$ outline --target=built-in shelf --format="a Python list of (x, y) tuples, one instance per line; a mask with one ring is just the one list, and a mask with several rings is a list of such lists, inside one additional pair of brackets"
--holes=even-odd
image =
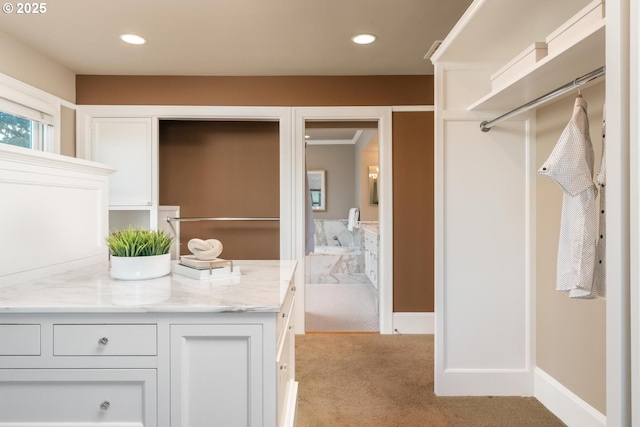
[(524, 71), (500, 88), (494, 90), (469, 106), (467, 110), (509, 110), (526, 103), (570, 81), (604, 65), (605, 61), (605, 19), (602, 20), (585, 32), (577, 39), (563, 50), (554, 52), (540, 60), (530, 69)]

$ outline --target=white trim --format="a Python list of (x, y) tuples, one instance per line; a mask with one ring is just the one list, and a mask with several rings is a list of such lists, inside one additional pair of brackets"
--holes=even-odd
[(435, 314), (432, 312), (395, 312), (393, 315), (393, 321), (394, 333), (403, 334), (434, 334), (435, 330)]
[(60, 106), (62, 106), (69, 109), (75, 110), (77, 109), (77, 105), (75, 104), (60, 98), (59, 100), (60, 104)]
[(392, 112), (431, 112), (435, 111), (435, 106), (433, 105), (409, 105), (407, 106), (392, 106)]
[(298, 383), (299, 382), (292, 380), (287, 384), (286, 398), (287, 402), (285, 408), (281, 425), (284, 427), (296, 427), (297, 409)]
[(630, 260), (630, 165), (634, 160), (630, 158), (630, 119), (629, 115), (630, 69), (630, 1), (611, 1), (606, 3), (606, 69), (607, 77), (605, 82), (607, 127), (606, 159), (607, 163), (607, 193), (606, 198), (607, 242), (606, 255), (607, 261), (606, 278), (607, 288), (606, 311), (606, 410), (608, 425), (613, 426), (628, 427), (632, 424), (631, 413), (631, 405), (630, 312), (630, 269), (632, 264)]
[(46, 152), (36, 151), (4, 144), (0, 144), (0, 160), (7, 160), (15, 164), (27, 164), (42, 167), (48, 167), (66, 171), (83, 172), (104, 175), (108, 175), (116, 171), (115, 169), (107, 165), (100, 163)]
[(607, 427), (607, 417), (594, 408), (540, 368), (535, 368), (534, 373), (534, 388), (535, 392), (534, 396), (548, 409), (570, 427)]
[[(299, 260), (299, 268), (304, 269), (305, 245), (305, 213), (304, 166), (305, 120), (378, 120), (379, 167), (385, 172), (381, 176), (379, 186), (379, 196), (380, 200), (379, 213), (380, 236), (379, 249), (380, 268), (379, 273), (379, 295), (380, 333), (391, 334), (393, 330), (393, 219), (392, 176), (392, 114), (391, 107), (301, 107), (293, 109), (293, 140), (295, 163), (295, 171), (293, 179), (296, 194), (292, 200), (295, 207), (294, 228), (295, 242), (291, 245), (294, 249), (294, 259)], [(296, 333), (304, 334), (305, 300), (304, 286), (297, 291), (296, 316)]]
[[(630, 258), (636, 260), (640, 259), (640, 122), (640, 84), (637, 78), (632, 78), (630, 82), (630, 161), (631, 174), (630, 199)], [(631, 394), (633, 398), (631, 402), (631, 418), (633, 427), (640, 427), (640, 290), (637, 285), (631, 287), (630, 299), (631, 327)], [(637, 77), (640, 72), (640, 4), (636, 1), (631, 2), (630, 23), (631, 34), (630, 41), (630, 75)], [(640, 284), (640, 267), (637, 262), (631, 262), (630, 283)]]
[(462, 395), (471, 396), (533, 396), (534, 392), (533, 387), (532, 373), (527, 370), (505, 369), (447, 369), (440, 374), (441, 380), (437, 394), (439, 396), (458, 396)]

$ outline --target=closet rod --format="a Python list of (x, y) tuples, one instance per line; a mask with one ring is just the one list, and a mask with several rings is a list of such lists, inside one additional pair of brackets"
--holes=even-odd
[(177, 221), (278, 221), (281, 219), (277, 218), (264, 217), (260, 218), (242, 218), (220, 217), (183, 217), (185, 218), (177, 217), (166, 217), (166, 222)]
[(483, 132), (487, 132), (495, 125), (505, 120), (539, 105), (591, 81), (605, 74), (605, 67), (603, 66), (571, 81), (562, 86), (557, 88), (552, 91), (506, 113), (494, 119), (480, 123), (480, 127)]

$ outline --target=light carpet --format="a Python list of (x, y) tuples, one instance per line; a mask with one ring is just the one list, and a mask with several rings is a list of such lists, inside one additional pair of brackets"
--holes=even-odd
[(528, 397), (438, 397), (434, 395), (433, 358), (434, 350), (433, 335), (326, 334), (296, 335), (296, 376), (299, 386), (297, 427), (565, 427), (563, 423), (534, 398)]
[(370, 284), (341, 284), (325, 283), (321, 284), (306, 284), (305, 331), (310, 332), (379, 332), (379, 324), (375, 288)]

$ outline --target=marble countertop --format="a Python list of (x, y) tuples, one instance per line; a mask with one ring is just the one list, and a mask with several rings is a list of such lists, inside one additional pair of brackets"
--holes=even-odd
[(0, 313), (103, 312), (137, 313), (142, 312), (279, 312), (296, 269), (296, 261), (261, 261), (234, 261), (234, 265), (240, 268), (241, 274), (237, 276), (207, 280), (197, 280), (173, 273), (164, 277), (141, 281), (123, 281), (110, 278), (107, 263), (79, 269), (38, 279), (0, 288)]

